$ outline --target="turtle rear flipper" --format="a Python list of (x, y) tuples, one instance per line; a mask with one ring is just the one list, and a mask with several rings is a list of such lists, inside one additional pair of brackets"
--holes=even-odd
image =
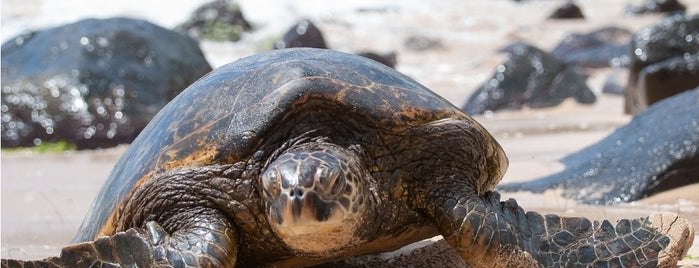
[(512, 199), (501, 202), (498, 192), (490, 192), (482, 196), (475, 196), (463, 198), (456, 202), (448, 202), (440, 211), (449, 212), (443, 216), (435, 215), (438, 223), (449, 225), (438, 227), (447, 241), (458, 250), (463, 259), (472, 267), (491, 266), (496, 263), (505, 267), (521, 267), (526, 266), (561, 267), (593, 266), (598, 267), (672, 267), (685, 255), (692, 242), (694, 230), (689, 222), (671, 213), (658, 213), (645, 218), (618, 221), (616, 227), (608, 221), (594, 222), (582, 217), (561, 217), (554, 215), (541, 215), (535, 212), (526, 212)]

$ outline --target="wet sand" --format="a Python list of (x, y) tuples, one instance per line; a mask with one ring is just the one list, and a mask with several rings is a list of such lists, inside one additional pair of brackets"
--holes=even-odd
[[(505, 58), (496, 50), (514, 41), (526, 41), (544, 49), (551, 49), (568, 33), (582, 33), (613, 24), (634, 31), (661, 19), (655, 15), (630, 18), (622, 16), (623, 7), (632, 1), (588, 0), (581, 4), (587, 19), (583, 21), (548, 21), (544, 19), (561, 2), (555, 1), (536, 1), (519, 4), (512, 1), (468, 2), (456, 0), (384, 2), (344, 1), (341, 6), (321, 7), (314, 1), (291, 1), (280, 4), (272, 0), (242, 3), (243, 11), (258, 28), (256, 32), (246, 35), (239, 43), (202, 42), (202, 47), (211, 64), (216, 67), (241, 57), (266, 49), (270, 42), (300, 17), (310, 17), (324, 33), (329, 46), (340, 51), (355, 52), (369, 50), (381, 52), (394, 51), (398, 53), (398, 69), (437, 92), (459, 107)], [(47, 154), (2, 151), (1, 160), (1, 256), (5, 258), (34, 259), (58, 254), (75, 233), (94, 196), (126, 146), (111, 149)], [(563, 169), (558, 159), (597, 141), (631, 119), (622, 113), (623, 97), (600, 94), (602, 83), (613, 69), (594, 70), (587, 83), (600, 97), (594, 105), (579, 105), (570, 100), (557, 107), (498, 113), (476, 117), (502, 144), (510, 160), (510, 167), (503, 181), (526, 181)], [(98, 16), (126, 15), (143, 17), (169, 28), (183, 20), (197, 4), (169, 4), (160, 11), (155, 7), (133, 7), (114, 1), (100, 8), (88, 6), (84, 12), (60, 12), (57, 7), (73, 10), (85, 2), (63, 0), (63, 6), (52, 1), (30, 1), (2, 0), (2, 37), (4, 41), (22, 29), (70, 22), (91, 14)], [(503, 198), (515, 198), (524, 209), (569, 216), (585, 216), (594, 219), (614, 219), (642, 217), (656, 211), (673, 211), (690, 220), (699, 231), (699, 185), (694, 184), (636, 202), (615, 206), (584, 206), (563, 198), (551, 190), (543, 194), (521, 193), (503, 194)], [(408, 50), (402, 45), (405, 38), (417, 35), (441, 41), (442, 48), (423, 51)], [(695, 14), (699, 8), (699, 0), (683, 1), (689, 8), (688, 14)], [(689, 254), (699, 258), (699, 238), (697, 236)], [(699, 261), (684, 261), (693, 265), (699, 265)], [(363, 7), (365, 11), (357, 12), (358, 7)]]

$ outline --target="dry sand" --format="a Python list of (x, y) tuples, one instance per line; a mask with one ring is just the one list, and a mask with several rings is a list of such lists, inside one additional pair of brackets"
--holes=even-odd
[[(504, 59), (496, 50), (514, 41), (526, 41), (545, 49), (551, 49), (568, 33), (583, 33), (605, 26), (613, 25), (635, 30), (658, 21), (660, 17), (655, 15), (629, 18), (622, 16), (625, 4), (643, 1), (620, 1), (588, 0), (580, 2), (587, 19), (582, 21), (549, 21), (545, 19), (561, 1), (533, 1), (519, 4), (512, 1), (465, 1), (459, 0), (425, 1), (411, 0), (398, 2), (353, 0), (330, 6), (321, 1), (305, 0), (287, 1), (257, 0), (242, 2), (243, 11), (258, 28), (256, 32), (246, 35), (239, 43), (219, 43), (205, 42), (201, 44), (210, 63), (216, 67), (236, 59), (265, 49), (294, 22), (301, 17), (310, 17), (325, 34), (325, 38), (331, 48), (349, 52), (369, 50), (381, 52), (394, 51), (398, 53), (398, 69), (460, 106), (479, 84), (483, 82)], [(25, 152), (1, 152), (1, 254), (3, 258), (34, 259), (56, 254), (73, 236), (93, 198), (114, 164), (127, 146), (112, 149), (48, 154)], [(588, 106), (567, 101), (558, 107), (499, 113), (476, 117), (500, 142), (510, 158), (510, 168), (503, 181), (525, 181), (558, 171), (563, 167), (556, 160), (595, 142), (631, 119), (622, 112), (623, 97), (600, 94), (599, 102)], [(129, 1), (94, 1), (2, 0), (2, 41), (24, 30), (71, 22), (84, 17), (106, 17), (120, 15), (145, 18), (165, 27), (172, 27), (185, 19), (189, 12), (204, 1), (171, 1), (161, 3), (151, 1), (139, 6), (129, 5)], [(570, 216), (584, 216), (596, 219), (615, 219), (641, 217), (656, 211), (673, 211), (690, 220), (699, 231), (699, 185), (694, 184), (629, 204), (614, 206), (584, 206), (563, 198), (553, 191), (542, 194), (521, 193), (503, 194), (504, 198), (514, 197), (524, 209)], [(402, 41), (415, 34), (441, 41), (442, 48), (424, 51), (412, 51), (405, 48)], [(604, 80), (614, 70), (603, 69), (593, 72), (587, 84), (599, 94)], [(699, 0), (683, 0), (692, 15), (699, 11)], [(699, 258), (699, 237), (688, 254)], [(425, 242), (411, 248), (429, 245), (440, 253), (440, 246)], [(440, 254), (424, 249), (421, 254)], [(699, 265), (699, 261), (684, 261), (693, 265)]]

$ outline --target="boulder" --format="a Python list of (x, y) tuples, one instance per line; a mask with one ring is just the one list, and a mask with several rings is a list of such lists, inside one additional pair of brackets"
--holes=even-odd
[(217, 0), (203, 5), (195, 10), (188, 20), (174, 29), (197, 39), (206, 39), (216, 41), (239, 41), (243, 32), (252, 30), (251, 26), (244, 17), (240, 8), (236, 1), (230, 0)]
[(294, 25), (284, 34), (283, 38), (276, 43), (274, 47), (275, 49), (279, 49), (295, 47), (301, 47), (320, 48), (324, 49), (327, 48), (322, 32), (308, 19), (303, 19)]
[(572, 97), (581, 103), (589, 104), (596, 102), (596, 97), (586, 84), (586, 76), (580, 73), (575, 67), (566, 65), (550, 54), (528, 44), (519, 43), (510, 47), (510, 58), (496, 68), (495, 74), (475, 91), (461, 109), (471, 115), (480, 114), (490, 111), (520, 109), (524, 107), (538, 108), (555, 106), (561, 103), (564, 99)]
[(417, 51), (424, 51), (438, 49), (443, 49), (444, 45), (441, 39), (439, 38), (430, 37), (422, 35), (411, 35), (406, 38), (403, 43), (403, 47), (408, 50)]
[(628, 72), (624, 69), (617, 69), (607, 76), (607, 77), (603, 83), (602, 88), (602, 93), (616, 95), (623, 95), (626, 88), (626, 80), (628, 76)]
[(361, 52), (357, 54), (357, 55), (374, 60), (389, 67), (394, 68), (397, 63), (397, 56), (395, 52), (391, 52), (379, 54), (374, 52), (366, 51), (368, 52)]
[(502, 191), (524, 191), (541, 192), (551, 189), (561, 189), (564, 196), (588, 204), (613, 204), (633, 201), (671, 189), (699, 182), (699, 87), (665, 99), (652, 105), (647, 109), (634, 116), (631, 122), (617, 129), (602, 140), (579, 151), (564, 157), (561, 161), (565, 166), (565, 170), (531, 181), (498, 185), (496, 189)]
[(686, 57), (676, 57), (650, 65), (642, 69), (639, 75), (636, 87), (640, 104), (645, 107), (663, 99), (687, 90), (699, 86), (699, 54), (693, 54)]
[(642, 4), (638, 5), (631, 5), (627, 7), (625, 13), (628, 15), (634, 15), (650, 13), (675, 13), (684, 14), (686, 7), (677, 0), (648, 0)]
[(114, 146), (132, 141), (161, 107), (191, 83), (211, 70), (196, 41), (182, 34), (159, 27), (146, 21), (125, 18), (87, 19), (70, 24), (26, 34), (11, 39), (2, 45), (2, 147), (31, 146), (44, 142), (66, 141), (82, 149)]
[(640, 30), (632, 39), (629, 62), (629, 75), (627, 87), (625, 94), (625, 111), (632, 114), (640, 111), (659, 100), (685, 90), (692, 89), (699, 86), (697, 54), (699, 54), (699, 15), (690, 16), (676, 15), (667, 18), (656, 24)]
[(583, 19), (584, 17), (581, 9), (574, 2), (568, 1), (556, 9), (548, 18), (551, 19)]
[[(296, 47), (306, 47), (328, 49), (321, 31), (308, 19), (303, 19), (294, 25), (284, 34), (283, 38), (275, 43), (274, 49), (280, 49)], [(378, 53), (370, 51), (358, 52), (357, 55), (368, 58), (383, 64), (394, 69), (397, 62), (397, 56), (395, 52), (383, 53)]]
[(550, 53), (567, 64), (590, 68), (597, 68), (612, 67), (619, 68), (628, 66), (629, 56), (629, 45), (633, 34), (628, 30), (616, 27), (606, 27), (586, 34), (571, 34), (565, 37)]

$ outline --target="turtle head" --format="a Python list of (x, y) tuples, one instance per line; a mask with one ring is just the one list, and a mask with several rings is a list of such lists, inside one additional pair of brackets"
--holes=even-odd
[(268, 219), (273, 228), (286, 243), (297, 250), (309, 253), (319, 253), (351, 246), (357, 238), (355, 232), (359, 230), (368, 206), (369, 194), (366, 180), (368, 172), (362, 166), (355, 153), (334, 144), (313, 142), (296, 146), (285, 151), (270, 163), (262, 175), (262, 187), (267, 209)]

